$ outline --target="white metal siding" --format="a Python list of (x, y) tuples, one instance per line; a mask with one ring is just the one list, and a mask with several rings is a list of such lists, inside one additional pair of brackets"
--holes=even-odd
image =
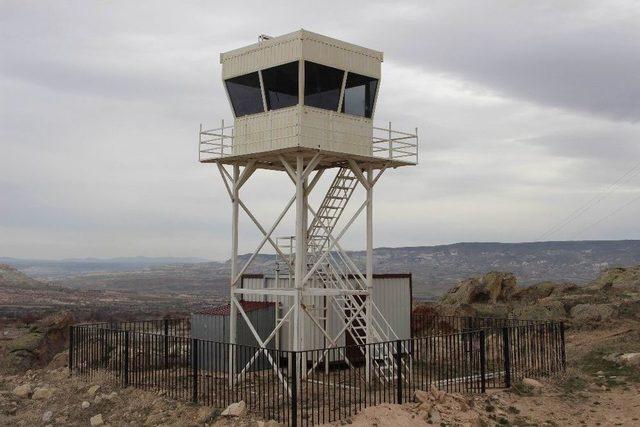
[[(380, 277), (374, 279), (373, 300), (376, 305), (399, 339), (407, 339), (411, 338), (410, 320), (411, 312), (410, 283), (410, 277)], [(379, 318), (380, 325), (384, 325), (385, 322)]]
[[(410, 323), (411, 307), (411, 278), (407, 275), (381, 275), (377, 277), (374, 275), (373, 288), (373, 300), (376, 305), (399, 339), (409, 339), (411, 335)], [(330, 344), (324, 340), (324, 334), (317, 329), (310, 319), (305, 319), (305, 348), (310, 349), (323, 348)], [(279, 296), (244, 295), (245, 300), (278, 302), (281, 317), (290, 309), (290, 297)], [(241, 287), (249, 289), (275, 288), (275, 279), (271, 277), (244, 277)], [(344, 326), (344, 322), (329, 303), (327, 309), (327, 328), (329, 333), (333, 338)], [(292, 335), (291, 324), (287, 323), (283, 327), (279, 335), (280, 349), (287, 350), (291, 348), (289, 343)], [(317, 318), (321, 318), (323, 297), (317, 296), (306, 302)], [(337, 341), (337, 346), (344, 346), (346, 342), (343, 334)], [(384, 321), (376, 314), (380, 325), (385, 325)], [(281, 281), (280, 287), (284, 287), (285, 282)], [(395, 339), (392, 333), (390, 339)]]
[(297, 60), (307, 60), (373, 77), (380, 78), (381, 63), (383, 59), (383, 53), (311, 32), (301, 30), (221, 54), (220, 60), (223, 66), (222, 74), (224, 79), (252, 72)]

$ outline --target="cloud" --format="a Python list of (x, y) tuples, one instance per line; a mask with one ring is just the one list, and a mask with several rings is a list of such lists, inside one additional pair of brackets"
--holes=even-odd
[[(638, 159), (640, 135), (638, 23), (638, 4), (622, 2), (375, 2), (323, 3), (275, 1), (267, 3), (139, 2), (76, 2), (54, 3), (3, 2), (0, 21), (0, 255), (28, 257), (66, 257), (143, 255), (201, 256), (223, 260), (228, 255), (230, 207), (226, 193), (214, 166), (197, 164), (197, 131), (199, 122), (212, 126), (231, 115), (220, 79), (219, 52), (254, 42), (259, 33), (278, 35), (301, 27), (385, 51), (384, 73), (375, 121), (407, 129), (419, 128), (421, 139), (420, 166), (386, 172), (376, 191), (376, 246), (396, 246), (476, 240), (530, 241), (608, 185)], [(246, 202), (266, 226), (274, 219), (293, 189), (287, 180), (273, 172), (258, 172), (242, 192)], [(587, 232), (589, 238), (638, 238), (636, 204)], [(632, 180), (617, 195), (555, 238), (567, 237), (633, 197), (640, 183)], [(246, 218), (242, 222), (241, 251), (251, 251), (261, 236)], [(345, 241), (347, 247), (361, 250), (363, 225), (360, 220)], [(276, 234), (291, 234), (292, 220), (289, 214)]]

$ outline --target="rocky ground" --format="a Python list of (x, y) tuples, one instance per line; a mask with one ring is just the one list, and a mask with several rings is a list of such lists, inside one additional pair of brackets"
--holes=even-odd
[(131, 388), (122, 389), (109, 383), (107, 378), (96, 377), (89, 379), (82, 377), (70, 377), (66, 367), (52, 368), (29, 371), (22, 375), (3, 377), (0, 381), (0, 426), (97, 426), (101, 425), (122, 426), (150, 426), (165, 425), (200, 426), (208, 424), (223, 425), (257, 425), (250, 417), (223, 417), (212, 408), (177, 401), (158, 394)]
[[(515, 383), (511, 390), (491, 390), (485, 395), (466, 396), (433, 390), (419, 391), (412, 402), (401, 405), (385, 404), (367, 408), (352, 418), (335, 424), (372, 425), (393, 427), (426, 425), (451, 426), (503, 426), (640, 425), (640, 311), (638, 307), (640, 284), (640, 268), (607, 270), (596, 280), (585, 288), (563, 283), (545, 283), (526, 288), (518, 287), (514, 276), (506, 273), (490, 273), (480, 278), (464, 280), (438, 303), (417, 307), (417, 313), (436, 313), (479, 315), (512, 315), (523, 313), (532, 318), (562, 319), (567, 322), (567, 370), (563, 375), (539, 381), (526, 379)], [(100, 377), (89, 378), (67, 375), (64, 331), (70, 319), (64, 312), (41, 320), (26, 327), (7, 329), (0, 346), (0, 425), (33, 426), (91, 425), (132, 426), (252, 426), (277, 424), (254, 419), (239, 402), (231, 408), (210, 408), (173, 400), (161, 394), (129, 388), (123, 389)]]
[[(387, 426), (391, 427), (432, 425), (445, 426), (567, 426), (576, 425), (629, 426), (640, 425), (640, 323), (623, 321), (598, 330), (569, 330), (567, 334), (568, 370), (564, 375), (539, 381), (527, 380), (517, 382), (511, 390), (491, 390), (485, 395), (466, 396), (431, 390), (416, 393), (415, 401), (401, 405), (385, 404), (365, 409), (354, 417), (334, 425), (346, 423), (362, 426)], [(235, 409), (240, 416), (222, 416), (222, 408), (210, 408), (174, 400), (159, 394), (131, 388), (124, 389), (109, 382), (108, 378), (69, 376), (66, 366), (67, 354), (63, 352), (47, 366), (15, 375), (4, 375), (0, 380), (0, 425), (33, 426), (91, 425), (132, 426), (244, 426), (277, 425), (254, 419), (240, 407)]]
[(614, 268), (605, 270), (593, 281), (584, 286), (580, 286), (567, 282), (544, 282), (529, 286), (518, 286), (516, 277), (512, 273), (498, 272), (490, 272), (481, 277), (463, 280), (444, 294), (438, 302), (421, 304), (413, 312), (417, 314), (430, 314), (499, 317), (512, 317), (531, 320), (564, 320), (571, 328), (605, 328), (617, 321), (627, 319), (636, 321), (640, 320), (640, 266), (626, 268)]

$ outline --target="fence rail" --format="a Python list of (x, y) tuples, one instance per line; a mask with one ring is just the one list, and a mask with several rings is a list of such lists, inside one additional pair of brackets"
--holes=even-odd
[[(167, 319), (150, 321), (73, 325), (70, 331), (69, 367), (71, 372), (91, 376), (104, 372), (119, 385), (164, 392), (170, 397), (223, 408), (242, 399), (255, 414), (291, 425), (313, 425), (345, 419), (366, 407), (384, 402), (401, 403), (411, 398), (415, 390), (427, 390), (432, 386), (451, 392), (480, 393), (489, 388), (509, 387), (513, 381), (523, 377), (539, 377), (563, 370), (565, 362), (563, 323), (436, 316), (425, 316), (413, 320), (411, 339), (364, 344), (369, 351), (361, 351), (358, 345), (292, 352), (190, 338), (188, 319)], [(367, 371), (365, 361), (352, 358), (353, 354), (365, 354), (376, 361), (377, 372)]]

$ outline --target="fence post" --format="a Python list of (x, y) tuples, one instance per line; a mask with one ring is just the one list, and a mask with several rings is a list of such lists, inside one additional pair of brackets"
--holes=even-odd
[(74, 342), (74, 326), (72, 325), (70, 326), (69, 327), (69, 351), (68, 360), (69, 374), (71, 375), (73, 372), (73, 364)]
[(199, 369), (198, 362), (199, 364), (198, 355), (198, 340), (193, 337), (191, 341), (192, 355), (192, 367), (193, 389), (193, 394), (192, 399), (195, 404), (198, 400), (198, 375)]
[(506, 389), (511, 387), (511, 371), (510, 344), (509, 327), (502, 327), (503, 349), (504, 372), (505, 384)]
[(486, 392), (486, 348), (485, 335), (485, 331), (483, 328), (480, 332), (480, 360), (481, 382), (481, 392), (484, 393)]
[(291, 392), (292, 396), (291, 409), (291, 427), (297, 427), (297, 402), (298, 398), (297, 381), (297, 366), (298, 352), (292, 352), (293, 358), (293, 367), (291, 375)]
[(566, 366), (566, 362), (565, 343), (565, 332), (564, 323), (562, 320), (560, 323), (560, 328), (561, 350), (561, 370), (565, 370)]
[(128, 387), (129, 383), (129, 330), (125, 331), (124, 330), (125, 342), (124, 367), (124, 387)]
[(396, 340), (396, 353), (395, 357), (396, 361), (396, 368), (397, 390), (397, 403), (402, 405), (403, 395), (403, 388), (402, 365), (402, 344), (401, 340)]
[(168, 341), (169, 323), (168, 319), (164, 319), (164, 364), (165, 370), (168, 366), (168, 346), (169, 348)]

